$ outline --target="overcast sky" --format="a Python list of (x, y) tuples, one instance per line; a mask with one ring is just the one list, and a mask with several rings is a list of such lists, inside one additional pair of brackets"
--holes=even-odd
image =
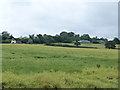
[(72, 1), (68, 1), (62, 0), (57, 2), (57, 0), (50, 0), (49, 2), (42, 0), (36, 1), (32, 0), (28, 0), (23, 2), (20, 0), (16, 1), (18, 2), (13, 1), (5, 2), (1, 2), (0, 5), (0, 32), (5, 31), (7, 31), (12, 34), (16, 37), (24, 36), (28, 36), (30, 34), (48, 34), (53, 35), (58, 34), (62, 31), (71, 31), (81, 35), (84, 34), (88, 34), (92, 37), (94, 36), (103, 37), (111, 39), (115, 38), (113, 37), (118, 37), (118, 3), (116, 2), (79, 2), (75, 0), (71, 2)]

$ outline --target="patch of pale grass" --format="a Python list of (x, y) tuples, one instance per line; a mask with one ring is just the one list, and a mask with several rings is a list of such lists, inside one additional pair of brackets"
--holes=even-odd
[(84, 69), (82, 72), (66, 73), (61, 71), (55, 72), (54, 71), (50, 72), (45, 72), (47, 71), (40, 73), (32, 74), (23, 74), (17, 75), (10, 72), (4, 72), (3, 75), (3, 79), (2, 84), (3, 82), (3, 87), (8, 88), (96, 88), (94, 87), (101, 88), (117, 88), (118, 86), (118, 74), (117, 69), (113, 68), (86, 68), (88, 69)]

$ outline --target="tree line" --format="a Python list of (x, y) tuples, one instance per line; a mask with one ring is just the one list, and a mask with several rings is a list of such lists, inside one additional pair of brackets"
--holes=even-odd
[[(98, 38), (97, 36), (92, 38), (91, 38), (89, 34), (84, 34), (82, 35), (76, 34), (73, 32), (66, 32), (64, 31), (59, 34), (56, 34), (55, 36), (44, 34), (45, 35), (39, 34), (35, 34), (37, 35), (33, 34), (26, 37), (22, 37), (22, 36), (18, 38), (16, 38), (11, 34), (6, 31), (3, 31), (1, 35), (0, 36), (2, 39), (2, 41), (0, 42), (5, 43), (10, 43), (12, 39), (13, 39), (22, 43), (29, 44), (36, 44), (51, 43), (72, 43), (73, 41), (86, 40), (90, 41), (92, 43), (100, 43), (96, 41), (101, 40), (105, 41), (103, 42), (108, 42), (108, 39), (106, 38)], [(120, 44), (120, 40), (116, 37), (111, 41), (114, 42), (116, 44)]]

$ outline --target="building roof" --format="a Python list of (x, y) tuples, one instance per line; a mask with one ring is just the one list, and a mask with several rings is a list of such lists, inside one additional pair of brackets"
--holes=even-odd
[(88, 40), (80, 40), (80, 42), (91, 42)]

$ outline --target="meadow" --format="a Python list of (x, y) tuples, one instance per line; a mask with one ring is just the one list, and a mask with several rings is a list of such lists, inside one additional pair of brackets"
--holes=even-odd
[[(118, 50), (116, 49), (104, 49), (103, 46), (104, 45), (96, 44), (98, 48), (99, 49), (79, 48), (59, 47), (50, 46), (46, 46), (42, 44), (31, 44), (33, 45), (27, 44), (3, 44), (2, 47), (2, 84), (3, 88), (96, 88), (117, 88), (118, 86), (118, 69), (117, 71), (118, 65)], [(95, 46), (92, 43), (91, 46)], [(83, 46), (87, 44), (82, 44)]]

